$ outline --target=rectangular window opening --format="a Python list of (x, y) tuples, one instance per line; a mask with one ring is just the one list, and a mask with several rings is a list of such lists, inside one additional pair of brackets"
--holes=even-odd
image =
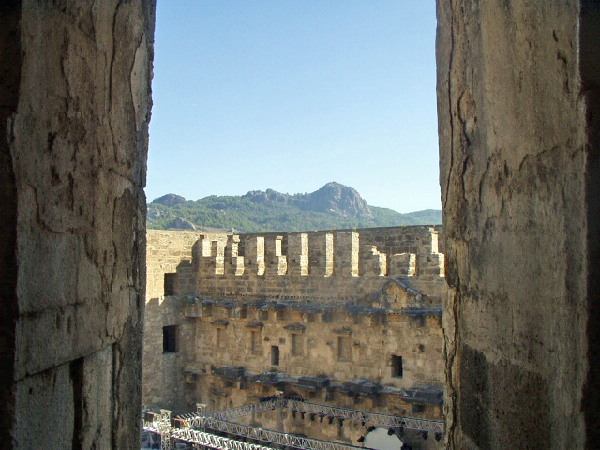
[(175, 286), (177, 273), (165, 273), (164, 276), (164, 296), (176, 295), (175, 294)]
[(427, 407), (423, 404), (413, 404), (412, 407), (412, 412), (415, 413), (421, 413), (425, 412), (426, 408)]
[(225, 328), (220, 328), (220, 327), (216, 329), (216, 333), (217, 347), (220, 348), (225, 348), (226, 346), (226, 332)]
[(170, 353), (177, 352), (177, 325), (171, 325), (169, 326), (163, 326), (163, 353)]
[(279, 347), (277, 346), (271, 346), (271, 365), (274, 366), (279, 366)]
[(403, 376), (403, 365), (402, 356), (394, 355), (392, 355), (392, 377), (398, 378), (402, 378)]

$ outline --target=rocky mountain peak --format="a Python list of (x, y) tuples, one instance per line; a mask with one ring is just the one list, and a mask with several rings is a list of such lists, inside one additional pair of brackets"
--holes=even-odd
[(288, 194), (281, 193), (272, 189), (267, 189), (266, 191), (254, 190), (247, 193), (242, 197), (257, 203), (283, 203), (292, 204), (306, 211), (322, 212), (343, 217), (350, 217), (366, 219), (373, 219), (373, 216), (366, 202), (355, 189), (335, 182), (330, 182), (314, 192), (306, 194), (299, 194), (292, 196)]
[(181, 203), (185, 203), (187, 201), (184, 197), (174, 194), (170, 193), (160, 197), (153, 200), (153, 203), (156, 203), (171, 207)]
[(312, 210), (331, 213), (345, 217), (355, 217), (368, 219), (372, 219), (373, 215), (366, 202), (355, 189), (335, 182), (330, 182), (325, 185), (313, 193), (308, 194), (308, 203)]
[(241, 197), (245, 198), (257, 203), (285, 203), (289, 202), (292, 197), (287, 194), (281, 193), (269, 188), (265, 190), (267, 191), (255, 190), (250, 191)]

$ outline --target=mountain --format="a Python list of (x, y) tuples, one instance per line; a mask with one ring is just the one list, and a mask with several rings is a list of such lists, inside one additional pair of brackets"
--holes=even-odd
[(158, 198), (148, 204), (147, 227), (151, 229), (183, 229), (190, 230), (199, 229), (208, 231), (234, 229), (240, 232), (303, 231), (412, 225), (422, 225), (441, 224), (441, 211), (431, 209), (404, 214), (385, 208), (370, 206), (355, 189), (331, 181), (313, 193), (291, 195), (270, 189), (265, 191), (253, 190), (241, 196), (211, 196), (195, 201), (187, 200), (179, 195), (169, 194)]

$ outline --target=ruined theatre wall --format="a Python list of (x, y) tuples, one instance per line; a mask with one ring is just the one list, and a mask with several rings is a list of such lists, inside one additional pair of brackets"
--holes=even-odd
[(146, 297), (148, 300), (161, 298), (164, 294), (165, 289), (164, 285), (165, 277), (165, 273), (175, 273), (182, 262), (185, 264), (191, 264), (192, 258), (192, 248), (197, 241), (202, 237), (202, 233), (198, 232), (176, 231), (147, 230), (146, 265)]
[[(441, 226), (410, 226), (353, 230), (295, 233), (201, 234), (189, 253), (189, 242), (181, 242), (193, 233), (148, 231), (149, 255), (148, 288), (152, 295), (164, 294), (164, 274), (171, 270), (174, 276), (173, 294), (198, 294), (203, 296), (241, 299), (261, 296), (302, 300), (336, 299), (341, 302), (354, 300), (379, 289), (385, 277), (408, 278), (415, 289), (422, 290), (440, 303), (444, 294), (443, 271), (443, 258)], [(169, 241), (182, 243), (181, 248), (165, 251), (153, 251), (164, 247)]]
[[(231, 309), (213, 306), (209, 315), (205, 312), (196, 321), (195, 361), (216, 367), (231, 366), (244, 366), (250, 373), (257, 374), (266, 370), (275, 369), (293, 376), (305, 376), (312, 377), (324, 374), (339, 382), (350, 381), (361, 378), (400, 388), (429, 385), (441, 388), (443, 383), (443, 362), (442, 345), (443, 341), (440, 317), (413, 317), (398, 313), (370, 315), (348, 313), (340, 310), (326, 313), (308, 313), (292, 308), (268, 310), (249, 308), (245, 318), (229, 317)], [(392, 371), (392, 354), (403, 358), (403, 374), (401, 378), (394, 377)], [(279, 357), (278, 365), (273, 367), (271, 359), (272, 346), (277, 346)], [(232, 315), (240, 315), (235, 310)]]

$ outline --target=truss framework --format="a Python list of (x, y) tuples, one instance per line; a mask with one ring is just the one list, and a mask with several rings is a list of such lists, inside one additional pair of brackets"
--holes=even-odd
[[(239, 424), (231, 421), (236, 418), (269, 411), (289, 409), (294, 413), (309, 414), (323, 418), (336, 418), (340, 421), (349, 420), (380, 427), (396, 429), (404, 428), (439, 434), (443, 434), (443, 422), (431, 420), (369, 412), (282, 398), (278, 398), (213, 413), (206, 413), (205, 405), (197, 404), (197, 413), (190, 413), (179, 416), (174, 420), (181, 426), (174, 428), (171, 424), (171, 411), (163, 410), (153, 416), (152, 420), (144, 421), (143, 428), (147, 431), (161, 434), (161, 449), (172, 449), (173, 440), (177, 440), (200, 444), (207, 447), (218, 449), (247, 450), (261, 450), (271, 448), (263, 445), (244, 441), (249, 440), (293, 448), (323, 450), (344, 450), (362, 448), (340, 443), (312, 439), (282, 432)], [(215, 434), (215, 432), (226, 433), (237, 438), (228, 438)]]
[(314, 414), (323, 417), (333, 417), (338, 419), (362, 422), (374, 426), (386, 428), (404, 428), (435, 433), (443, 433), (443, 422), (434, 420), (369, 412), (314, 403), (302, 401), (280, 398), (257, 403), (251, 404), (214, 413), (208, 414), (208, 416), (225, 420), (230, 420), (247, 415), (279, 409), (289, 409), (294, 412)]
[(362, 448), (346, 444), (328, 441), (323, 441), (295, 435), (257, 427), (253, 427), (211, 417), (205, 417), (202, 421), (205, 428), (212, 430), (216, 430), (245, 438), (273, 444), (301, 449), (330, 450), (348, 450)]

